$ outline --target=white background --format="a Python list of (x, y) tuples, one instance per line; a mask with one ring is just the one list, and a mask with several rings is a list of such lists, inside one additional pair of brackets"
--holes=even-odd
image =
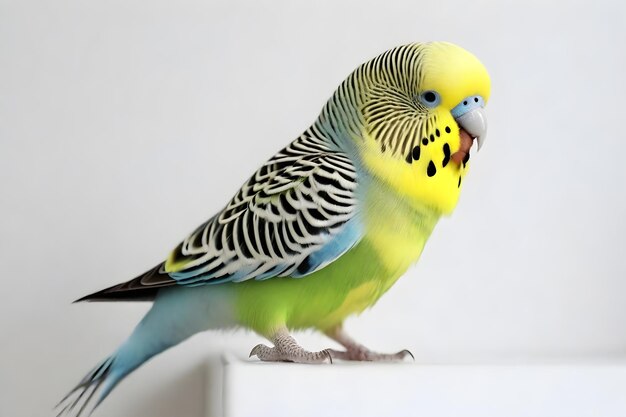
[[(418, 363), (452, 363), (612, 357), (626, 354), (626, 186), (624, 116), (626, 97), (625, 11), (624, 2), (595, 1), (588, 5), (576, 2), (426, 1), (213, 1), (104, 1), (46, 2), (0, 0), (0, 266), (2, 273), (0, 313), (0, 416), (43, 416), (98, 361), (112, 352), (146, 311), (148, 304), (69, 304), (75, 298), (135, 276), (163, 259), (182, 237), (220, 208), (255, 168), (309, 126), (338, 83), (358, 64), (391, 47), (418, 40), (451, 40), (479, 56), (492, 75), (488, 141), (474, 161), (455, 214), (439, 224), (420, 261), (373, 309), (347, 323), (354, 336), (377, 350), (412, 349)], [(104, 403), (96, 416), (202, 416), (203, 364), (208, 352), (227, 350), (243, 357), (261, 338), (241, 332), (233, 334), (204, 333), (158, 357), (125, 380)], [(312, 333), (298, 336), (310, 348), (327, 347), (328, 341)]]

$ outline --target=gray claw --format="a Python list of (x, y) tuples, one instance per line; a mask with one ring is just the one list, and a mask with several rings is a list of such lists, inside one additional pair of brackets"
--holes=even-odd
[(400, 350), (399, 354), (403, 354), (403, 359), (404, 357), (404, 356), (408, 354), (412, 359), (414, 361), (415, 361), (415, 357), (414, 356), (408, 349), (405, 349), (401, 351)]

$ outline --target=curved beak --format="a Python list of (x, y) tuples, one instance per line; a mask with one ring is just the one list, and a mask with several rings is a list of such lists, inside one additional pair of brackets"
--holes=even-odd
[(482, 107), (478, 107), (463, 114), (455, 119), (459, 126), (467, 132), (471, 136), (477, 140), (477, 149), (480, 150), (485, 141), (487, 129), (487, 121), (485, 109)]

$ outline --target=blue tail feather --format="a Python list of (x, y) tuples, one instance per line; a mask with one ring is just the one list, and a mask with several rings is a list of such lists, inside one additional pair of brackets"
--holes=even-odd
[[(228, 305), (220, 291), (215, 289), (190, 289), (180, 288), (160, 291), (152, 308), (137, 326), (131, 335), (118, 349), (115, 353), (99, 363), (63, 398), (57, 406), (60, 410), (57, 417), (71, 414), (78, 408), (75, 416), (80, 416), (94, 397), (95, 393), (99, 390), (99, 396), (91, 412), (95, 409), (126, 376), (154, 356), (181, 342), (197, 332), (212, 328), (218, 328), (229, 325), (221, 318), (220, 305)], [(197, 311), (207, 311), (209, 305), (213, 306), (216, 314), (215, 322)]]
[[(57, 405), (56, 408), (61, 408), (57, 416), (69, 415), (74, 409), (80, 405), (76, 414), (77, 417), (83, 413), (95, 394), (103, 383), (110, 380), (111, 370), (115, 361), (115, 356), (111, 356), (102, 361), (85, 376)], [(102, 392), (97, 402), (91, 411), (91, 413), (106, 396), (110, 390), (106, 393)]]

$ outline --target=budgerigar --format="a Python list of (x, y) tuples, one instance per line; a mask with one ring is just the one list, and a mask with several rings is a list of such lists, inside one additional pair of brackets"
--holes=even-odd
[[(286, 361), (306, 363), (332, 362), (332, 359), (378, 361), (400, 360), (410, 353), (406, 350), (391, 354), (375, 353), (350, 338), (341, 326), (345, 319), (372, 306), (418, 258), (438, 219), (454, 209), (468, 168), (469, 152), (475, 138), (480, 149), (486, 134), (485, 106), (491, 90), (488, 72), (475, 56), (455, 45), (443, 42), (409, 44), (394, 48), (357, 67), (338, 87), (312, 126), (258, 169), (226, 206), (180, 243), (162, 263), (130, 281), (88, 295), (77, 301), (154, 301), (153, 306), (126, 341), (114, 353), (96, 366), (60, 403), (60, 414), (74, 410), (80, 414), (99, 389), (96, 407), (123, 378), (153, 356), (207, 329), (248, 328), (270, 340), (274, 346), (256, 345), (249, 354), (265, 361)], [(342, 350), (307, 351), (297, 343), (289, 331), (314, 328), (346, 347)]]

